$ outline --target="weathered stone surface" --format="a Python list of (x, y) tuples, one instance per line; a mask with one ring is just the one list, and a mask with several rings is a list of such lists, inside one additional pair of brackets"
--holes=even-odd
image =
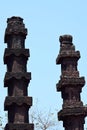
[(23, 77), (23, 78), (31, 80), (31, 72), (24, 72), (26, 73), (21, 72), (15, 73), (11, 72), (7, 72), (5, 76), (5, 80), (10, 80), (11, 78), (20, 79)]
[(26, 124), (21, 123), (23, 124), (18, 124), (14, 123), (16, 124), (10, 123), (6, 125), (5, 130), (34, 130), (34, 125), (32, 124), (24, 123)]
[(19, 58), (22, 57), (24, 58), (24, 56), (27, 60), (30, 55), (29, 50), (30, 49), (7, 49), (6, 47), (4, 55), (4, 64), (7, 64), (8, 63), (10, 59), (14, 58), (15, 56)]
[(4, 58), (4, 64), (7, 64), (7, 71), (5, 75), (4, 82), (4, 87), (7, 87), (8, 89), (8, 95), (5, 99), (4, 105), (4, 109), (8, 111), (8, 123), (5, 128), (5, 130), (32, 130), (34, 129), (34, 125), (33, 124), (29, 124), (29, 112), (28, 114), (29, 109), (32, 105), (32, 97), (28, 97), (28, 91), (27, 86), (28, 88), (28, 83), (30, 82), (31, 78), (31, 73), (29, 72), (27, 72), (27, 62), (29, 55), (30, 57), (29, 49), (25, 49), (25, 40), (27, 33), (27, 29), (26, 29), (22, 18), (13, 16), (15, 17), (12, 17), (7, 20), (7, 27), (5, 33), (5, 43), (7, 43), (7, 48), (5, 49)]
[[(30, 82), (31, 78), (31, 73), (29, 72), (25, 73), (21, 72), (17, 73), (16, 71), (16, 73), (12, 72), (7, 72), (4, 79), (4, 87), (9, 87), (9, 83), (10, 85), (12, 80), (14, 81), (15, 80), (13, 79), (22, 80), (24, 81), (24, 79), (27, 84)], [(21, 82), (22, 82), (22, 81), (21, 80)]]
[(59, 40), (62, 45), (62, 43), (65, 44), (63, 43), (67, 44), (70, 43), (68, 44), (72, 44), (72, 39), (74, 38), (70, 35), (63, 35), (59, 37)]
[(71, 59), (76, 58), (77, 61), (80, 57), (80, 55), (79, 51), (75, 52), (69, 51), (71, 50), (67, 51), (66, 50), (62, 52), (61, 52), (59, 56), (58, 56), (56, 60), (56, 64), (60, 64), (62, 62), (63, 58), (73, 58)]
[[(68, 108), (61, 110), (58, 114), (58, 116), (59, 120), (63, 120), (63, 119), (71, 116), (72, 117), (76, 116), (74, 117), (78, 116), (77, 117), (81, 116), (85, 117), (86, 116), (87, 108), (87, 107), (80, 106), (82, 107), (76, 107)], [(73, 120), (72, 119), (72, 121), (73, 121)]]
[(85, 81), (84, 77), (76, 78), (74, 77), (76, 76), (72, 77), (70, 75), (70, 79), (69, 77), (65, 77), (61, 78), (61, 81), (60, 79), (58, 84), (56, 84), (57, 90), (57, 91), (61, 91), (63, 88), (67, 86), (69, 88), (70, 87), (74, 87), (75, 90), (77, 86), (78, 87), (81, 88), (85, 85)]
[[(16, 35), (15, 36), (17, 36), (18, 35), (24, 37), (22, 38), (26, 38), (27, 32), (27, 28), (26, 30), (25, 26), (23, 22), (23, 19), (22, 18), (13, 16), (14, 17), (8, 18), (7, 23), (8, 23), (5, 33), (5, 43), (8, 43), (8, 40), (9, 37), (11, 38), (10, 36)], [(13, 36), (12, 39), (9, 39), (10, 40), (13, 40), (15, 38), (16, 39), (16, 37), (15, 37), (13, 39)], [(18, 39), (17, 40), (18, 42)]]
[(10, 108), (11, 106), (15, 104), (19, 106), (23, 106), (24, 104), (27, 108), (31, 108), (29, 107), (32, 106), (32, 97), (22, 96), (23, 97), (19, 97), (15, 96), (17, 97), (13, 97), (7, 96), (9, 97), (6, 97), (4, 105), (5, 107), (4, 106), (5, 110), (11, 109)]
[(75, 51), (75, 47), (72, 42), (72, 36), (70, 35), (64, 35), (59, 37), (61, 38), (59, 39), (60, 43), (60, 48), (59, 55), (58, 55), (56, 60), (56, 64), (61, 64), (61, 74), (59, 82), (56, 84), (57, 90), (57, 91), (61, 91), (61, 93), (63, 100), (62, 110), (58, 113), (58, 119), (63, 121), (63, 125), (65, 128), (65, 130), (84, 130), (84, 119), (87, 114), (87, 107), (83, 106), (83, 101), (82, 103), (80, 94), (82, 90), (82, 88), (85, 84), (85, 80), (84, 77), (80, 77), (79, 74), (79, 72), (77, 68), (79, 57), (80, 59), (80, 53), (79, 51)]

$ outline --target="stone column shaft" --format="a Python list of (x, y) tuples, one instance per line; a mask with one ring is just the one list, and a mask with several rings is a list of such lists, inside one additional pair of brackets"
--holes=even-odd
[(8, 122), (6, 125), (5, 129), (8, 130), (33, 130), (34, 125), (29, 123), (29, 118), (28, 111), (32, 104), (32, 97), (29, 97), (28, 94), (28, 90), (27, 90), (29, 82), (30, 82), (31, 78), (31, 73), (29, 72), (27, 72), (27, 61), (30, 55), (29, 50), (30, 49), (25, 49), (25, 41), (27, 33), (27, 28), (26, 30), (25, 26), (23, 22), (23, 19), (19, 17), (10, 17), (12, 18), (8, 18), (7, 23), (7, 27), (5, 33), (5, 43), (7, 43), (7, 48), (5, 49), (4, 58), (4, 64), (8, 65), (7, 66), (7, 70), (4, 81), (4, 87), (7, 87), (8, 89), (8, 95), (5, 100), (4, 107), (5, 110), (8, 111)]
[(61, 76), (59, 81), (56, 86), (57, 86), (57, 91), (60, 91), (63, 99), (62, 111), (61, 109), (58, 113), (58, 119), (63, 121), (63, 125), (65, 128), (65, 130), (84, 130), (84, 119), (87, 114), (87, 109), (84, 105), (83, 107), (83, 102), (81, 100), (80, 94), (85, 83), (85, 81), (84, 77), (80, 77), (79, 74), (79, 72), (77, 68), (79, 57), (80, 59), (80, 53), (79, 51), (75, 51), (75, 47), (72, 42), (72, 36), (70, 35), (64, 35), (59, 37), (61, 38), (59, 39), (60, 43), (60, 51), (58, 56), (56, 60), (56, 64), (61, 64)]

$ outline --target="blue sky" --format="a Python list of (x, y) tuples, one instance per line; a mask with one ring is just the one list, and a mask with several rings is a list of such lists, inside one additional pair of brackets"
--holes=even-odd
[[(14, 0), (16, 1), (8, 0), (9, 1), (3, 0), (0, 4), (0, 57), (1, 57), (0, 64), (0, 92), (1, 92), (0, 97), (1, 107), (0, 105), (1, 111), (3, 111), (3, 107), (4, 99), (7, 94), (7, 89), (3, 87), (3, 81), (6, 70), (6, 66), (3, 64), (3, 60), (4, 50), (7, 46), (4, 43), (4, 35), (5, 29), (7, 25), (6, 20), (7, 22), (7, 18), (14, 16), (19, 16), (23, 18), (24, 20), (25, 25), (28, 30), (28, 33), (25, 44), (26, 44), (26, 48), (30, 49), (30, 56), (27, 67), (28, 71), (32, 72), (32, 79), (29, 86), (29, 96), (32, 96), (34, 100), (38, 99), (38, 105), (40, 109), (56, 109), (60, 110), (62, 106), (61, 94), (57, 92), (56, 91), (56, 84), (58, 81), (60, 77), (61, 69), (60, 71), (60, 66), (57, 66), (55, 61), (60, 49), (59, 37), (60, 35), (69, 34), (73, 36), (73, 42), (76, 48), (76, 50), (80, 50), (81, 58), (78, 63), (78, 69), (80, 72), (80, 76), (85, 76), (85, 80), (87, 81), (87, 73), (86, 69), (87, 65), (86, 59), (87, 59), (87, 27), (87, 1), (85, 0), (65, 0), (51, 0), (53, 1), (47, 0), (42, 1), (40, 0), (33, 1), (27, 0)], [(87, 84), (86, 84), (83, 89), (81, 98), (85, 105), (86, 104), (87, 104), (86, 96), (87, 90)]]

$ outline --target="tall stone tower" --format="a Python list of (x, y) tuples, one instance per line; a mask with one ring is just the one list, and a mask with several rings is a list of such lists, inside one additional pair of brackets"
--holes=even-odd
[(60, 43), (60, 51), (58, 56), (56, 60), (56, 64), (61, 64), (61, 76), (59, 81), (57, 85), (57, 91), (61, 91), (61, 93), (63, 100), (62, 110), (58, 113), (58, 118), (63, 121), (63, 125), (65, 128), (65, 130), (84, 130), (84, 119), (87, 113), (87, 108), (83, 106), (83, 104), (81, 100), (80, 94), (85, 83), (84, 77), (79, 77), (79, 71), (77, 70), (77, 66), (80, 55), (79, 51), (75, 51), (75, 47), (72, 42), (72, 36), (70, 35), (64, 35), (59, 37), (61, 38), (59, 39)]
[(25, 49), (25, 41), (27, 33), (27, 28), (26, 30), (25, 26), (23, 22), (23, 19), (19, 17), (10, 17), (12, 18), (8, 18), (7, 23), (7, 27), (5, 33), (5, 37), (4, 42), (7, 43), (7, 48), (5, 49), (4, 58), (4, 64), (7, 64), (7, 70), (4, 81), (4, 87), (8, 87), (8, 95), (5, 100), (4, 107), (5, 110), (8, 111), (8, 123), (5, 128), (7, 130), (33, 130), (33, 124), (29, 124), (29, 120), (28, 111), (30, 107), (32, 104), (32, 97), (28, 97), (28, 83), (29, 83), (31, 79), (31, 75), (30, 71), (28, 74), (27, 69), (27, 61), (29, 56), (29, 49)]

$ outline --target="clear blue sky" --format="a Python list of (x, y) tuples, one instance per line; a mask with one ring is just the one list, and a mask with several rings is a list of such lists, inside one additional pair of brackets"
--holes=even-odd
[[(42, 0), (44, 1), (38, 0), (31, 0), (33, 1), (27, 0), (14, 0), (16, 1), (8, 0), (3, 0), (0, 4), (0, 57), (0, 105), (1, 103), (0, 108), (3, 109), (3, 105), (4, 99), (7, 94), (7, 89), (3, 87), (3, 81), (6, 70), (6, 66), (3, 64), (3, 60), (4, 50), (7, 46), (4, 43), (4, 35), (5, 29), (7, 25), (6, 20), (7, 22), (7, 18), (14, 16), (19, 16), (23, 18), (24, 20), (25, 25), (28, 30), (28, 34), (25, 44), (26, 42), (26, 48), (29, 48), (31, 56), (28, 62), (28, 71), (32, 72), (32, 79), (29, 86), (29, 96), (32, 96), (34, 100), (35, 99), (37, 98), (39, 102), (38, 104), (41, 109), (45, 108), (46, 109), (53, 108), (53, 110), (56, 109), (60, 110), (62, 106), (61, 95), (61, 94), (56, 92), (56, 84), (59, 80), (61, 71), (60, 70), (60, 66), (57, 66), (55, 62), (57, 56), (59, 52), (60, 47), (59, 40), (59, 36), (65, 34), (71, 34), (73, 37), (73, 42), (76, 47), (76, 50), (79, 50), (81, 54), (81, 59), (79, 60), (78, 69), (80, 72), (80, 76), (85, 76), (86, 82), (87, 80), (87, 70), (86, 72), (87, 64), (87, 32), (87, 0), (50, 0)], [(87, 85), (86, 83), (82, 92), (82, 100), (86, 105), (87, 103), (87, 97), (86, 99), (87, 93)]]

